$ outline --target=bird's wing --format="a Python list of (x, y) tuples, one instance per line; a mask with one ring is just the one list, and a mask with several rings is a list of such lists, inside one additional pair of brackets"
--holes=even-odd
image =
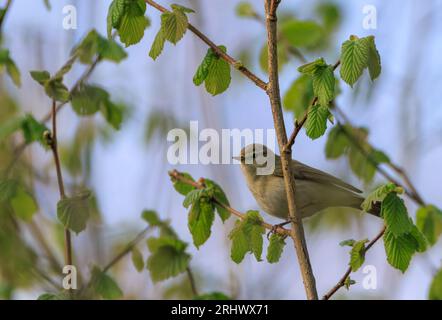
[[(343, 181), (342, 180), (322, 171), (311, 167), (304, 164), (296, 160), (292, 160), (292, 168), (294, 172), (295, 179), (301, 179), (314, 181), (330, 185), (338, 186), (345, 189), (350, 190), (357, 193), (362, 193), (362, 191)], [(283, 176), (282, 170), (280, 162), (276, 161), (275, 166), (274, 175), (279, 176)]]

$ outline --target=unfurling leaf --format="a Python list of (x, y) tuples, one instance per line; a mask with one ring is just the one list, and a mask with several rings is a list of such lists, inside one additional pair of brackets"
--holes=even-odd
[(367, 212), (371, 210), (372, 206), (374, 203), (383, 201), (387, 195), (393, 192), (398, 194), (402, 194), (403, 192), (403, 188), (399, 187), (398, 187), (393, 183), (389, 183), (382, 185), (369, 194), (364, 201), (361, 206), (362, 209)]
[(209, 48), (203, 60), (199, 66), (193, 78), (193, 81), (196, 86), (198, 86), (202, 84), (208, 76), (209, 70), (213, 60), (214, 59), (216, 58), (216, 55), (211, 48)]
[(361, 267), (365, 260), (365, 245), (368, 241), (368, 239), (364, 239), (366, 240), (357, 241), (353, 243), (352, 248), (350, 252), (350, 260), (349, 264), (351, 268), (352, 272), (355, 272)]
[[(189, 184), (176, 179), (172, 177), (171, 178), (174, 187), (177, 192), (185, 196), (191, 191), (195, 189), (195, 187)], [(183, 172), (181, 172), (181, 174), (183, 177), (191, 182), (195, 182), (195, 181), (191, 175), (187, 173)]]
[(275, 263), (279, 261), (286, 243), (285, 242), (284, 237), (276, 233), (274, 233), (270, 236), (270, 240), (269, 245), (267, 251), (267, 261), (270, 263)]

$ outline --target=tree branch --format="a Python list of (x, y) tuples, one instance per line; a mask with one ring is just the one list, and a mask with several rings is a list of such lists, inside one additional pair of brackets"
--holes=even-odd
[[(265, 91), (267, 88), (267, 84), (247, 68), (241, 64), (238, 60), (234, 59), (233, 57), (219, 49), (219, 47), (205, 35), (190, 23), (188, 25), (188, 29), (193, 33), (205, 43), (221, 58), (227, 62), (243, 74), (257, 85), (257, 86)], [(163, 13), (168, 12), (168, 10), (159, 4), (151, 0), (145, 0), (146, 3)]]
[[(204, 183), (204, 179), (200, 178), (197, 182), (191, 180), (187, 178), (181, 173), (175, 170), (169, 172), (169, 176), (177, 181), (190, 185), (198, 189), (204, 189), (205, 187)], [(226, 205), (220, 201), (216, 198), (212, 199), (219, 205), (237, 217), (241, 220), (245, 218), (245, 214), (242, 213), (237, 210)], [(290, 236), (290, 231), (282, 227), (278, 226), (275, 231), (274, 226), (268, 223), (264, 222), (261, 225), (268, 230), (272, 230), (279, 234), (283, 236)]]
[(290, 221), (292, 221), (291, 235), (293, 240), (296, 251), (306, 293), (308, 299), (313, 300), (317, 300), (318, 298), (315, 281), (307, 249), (301, 215), (296, 209), (295, 194), (295, 180), (291, 168), (292, 155), (291, 148), (286, 149), (287, 141), (287, 136), (283, 116), (280, 94), (278, 72), (277, 39), (277, 20), (276, 11), (279, 1), (275, 0), (265, 0), (266, 22), (268, 53), (268, 63), (269, 79), (267, 93), (269, 97), (281, 158), (285, 187), (287, 195)]
[(7, 0), (5, 7), (1, 10), (3, 10), (0, 15), (0, 41), (2, 37), (2, 27), (6, 17), (7, 13), (8, 13), (12, 3), (12, 0)]
[(199, 294), (196, 285), (195, 279), (192, 271), (190, 267), (188, 266), (186, 269), (186, 271), (191, 287), (192, 292), (195, 297), (200, 295)]
[[(346, 271), (342, 277), (335, 286), (326, 293), (322, 298), (322, 300), (327, 300), (331, 298), (341, 287), (345, 286), (345, 283), (352, 271), (350, 266)], [(364, 250), (364, 254), (382, 237), (385, 232), (386, 228), (385, 226), (384, 226), (377, 236), (371, 240)]]

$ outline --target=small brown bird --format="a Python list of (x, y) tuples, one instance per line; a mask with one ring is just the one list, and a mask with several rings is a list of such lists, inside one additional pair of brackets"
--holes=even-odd
[[(289, 215), (286, 193), (281, 165), (281, 158), (265, 146), (258, 144), (251, 144), (242, 149), (239, 157), (233, 158), (241, 162), (241, 169), (246, 179), (248, 187), (259, 205), (266, 213), (279, 218), (287, 220)], [(295, 160), (291, 161), (293, 175), (294, 173), (296, 191), (295, 196), (296, 208), (301, 214), (302, 218), (308, 217), (324, 209), (331, 207), (348, 207), (361, 210), (361, 204), (365, 199), (359, 195), (362, 191), (343, 181), (331, 175), (317, 169), (308, 166)], [(268, 165), (268, 160), (274, 158), (274, 172), (266, 175), (259, 174), (259, 169)], [(374, 205), (369, 213), (379, 217), (380, 210), (380, 206), (378, 203)]]

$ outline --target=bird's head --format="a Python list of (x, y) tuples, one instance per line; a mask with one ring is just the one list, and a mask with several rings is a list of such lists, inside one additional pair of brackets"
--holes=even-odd
[(276, 155), (272, 150), (268, 148), (264, 145), (255, 143), (248, 145), (242, 149), (239, 156), (232, 158), (241, 162), (242, 166), (257, 168), (262, 169), (256, 171), (262, 171), (262, 173), (256, 172), (262, 175), (269, 174), (273, 173), (275, 162)]

